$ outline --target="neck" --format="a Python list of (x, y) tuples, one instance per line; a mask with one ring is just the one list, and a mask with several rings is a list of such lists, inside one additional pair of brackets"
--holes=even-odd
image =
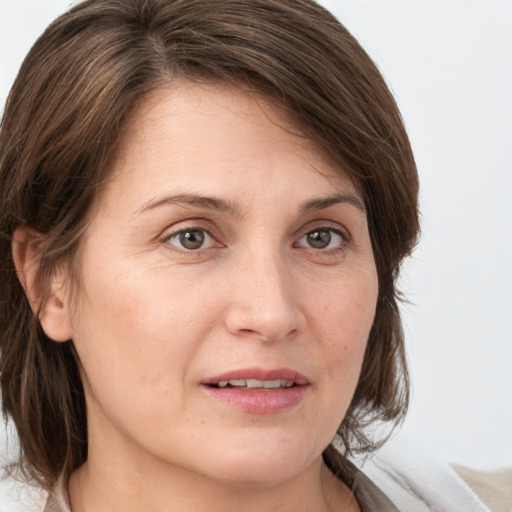
[(263, 510), (270, 512), (298, 512), (359, 511), (358, 507), (350, 490), (331, 474), (320, 458), (302, 472), (285, 481), (260, 483), (248, 482), (225, 482), (213, 480), (198, 473), (171, 466), (161, 461), (154, 464), (139, 463), (135, 465), (119, 461), (96, 460), (92, 457), (72, 475), (69, 486), (71, 508), (72, 512), (105, 512), (113, 510), (159, 512), (195, 512), (205, 510), (212, 512), (259, 512)]

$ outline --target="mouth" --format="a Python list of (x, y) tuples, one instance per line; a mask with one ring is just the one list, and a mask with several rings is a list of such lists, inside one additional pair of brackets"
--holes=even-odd
[(309, 384), (308, 379), (299, 372), (288, 368), (281, 368), (268, 370), (260, 368), (247, 368), (227, 372), (208, 379), (203, 380), (201, 384), (220, 389), (233, 388), (250, 390), (273, 389), (285, 389)]
[(281, 379), (269, 380), (245, 379), (233, 379), (231, 380), (223, 380), (213, 384), (209, 384), (210, 387), (224, 389), (224, 388), (252, 390), (272, 390), (293, 387), (297, 385), (294, 381)]
[(253, 369), (239, 370), (214, 377), (201, 382), (203, 389), (212, 397), (219, 401), (234, 407), (245, 412), (265, 414), (281, 412), (299, 404), (304, 398), (310, 386), (309, 381), (302, 375), (295, 371), (287, 369), (265, 370), (254, 368)]

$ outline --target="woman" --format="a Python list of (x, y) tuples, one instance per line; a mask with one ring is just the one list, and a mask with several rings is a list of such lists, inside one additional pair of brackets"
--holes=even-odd
[(1, 247), (3, 301), (0, 312), (2, 358), (0, 364), (4, 413), (13, 419), (21, 442), (20, 468), (44, 490), (45, 511), (170, 510), (397, 510), (389, 498), (347, 460), (348, 455), (373, 451), (380, 443), (368, 435), (367, 427), (377, 421), (399, 423), (407, 408), (408, 384), (395, 284), (402, 259), (412, 251), (418, 232), (417, 175), (410, 146), (396, 105), (376, 67), (354, 39), (328, 12), (309, 0), (85, 0), (53, 23), (29, 52), (7, 102), (0, 135)]

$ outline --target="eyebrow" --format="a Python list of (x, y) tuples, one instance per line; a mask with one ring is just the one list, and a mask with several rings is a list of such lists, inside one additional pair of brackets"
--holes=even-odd
[(151, 202), (143, 207), (140, 211), (141, 213), (147, 211), (152, 210), (160, 206), (170, 204), (184, 204), (205, 209), (213, 210), (231, 214), (233, 217), (240, 218), (243, 216), (241, 211), (237, 204), (222, 199), (193, 194), (179, 194), (167, 197)]
[(366, 215), (366, 209), (364, 204), (360, 198), (356, 195), (351, 193), (344, 193), (322, 198), (318, 198), (310, 200), (302, 204), (300, 209), (300, 213), (303, 214), (311, 213), (317, 211), (326, 209), (337, 204), (341, 204), (343, 203), (348, 204), (356, 208)]
[[(236, 218), (242, 218), (243, 214), (239, 206), (235, 203), (223, 199), (193, 194), (178, 194), (172, 196), (166, 197), (149, 203), (140, 210), (141, 213), (147, 211), (152, 210), (163, 205), (174, 204), (184, 204), (200, 208), (228, 213)], [(356, 208), (366, 215), (366, 208), (361, 200), (357, 195), (350, 193), (345, 193), (327, 197), (315, 198), (302, 203), (299, 209), (300, 214), (302, 215), (326, 209), (337, 204), (348, 204)]]

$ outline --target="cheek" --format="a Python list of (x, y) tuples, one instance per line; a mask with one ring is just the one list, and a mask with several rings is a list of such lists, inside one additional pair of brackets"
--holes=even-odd
[(137, 269), (132, 267), (129, 272), (113, 273), (96, 273), (94, 279), (87, 279), (82, 299), (79, 303), (74, 318), (74, 341), (88, 381), (91, 386), (111, 390), (111, 397), (126, 396), (127, 390), (144, 390), (155, 397), (168, 392), (170, 380), (180, 378), (179, 374), (192, 358), (208, 328), (208, 322), (198, 322), (199, 304), (192, 299), (190, 290), (181, 286), (170, 287), (166, 280), (154, 278), (147, 272), (137, 273)]
[(336, 401), (344, 413), (351, 400), (359, 378), (368, 339), (374, 318), (378, 293), (377, 277), (374, 271), (355, 274), (344, 280), (340, 280), (338, 286), (333, 286), (317, 297), (316, 303), (320, 308), (312, 311), (311, 320), (316, 326), (316, 340), (322, 340), (321, 346), (324, 365), (323, 370), (328, 377), (325, 382), (330, 383), (331, 388), (328, 393), (332, 400)]
[[(336, 347), (343, 346), (344, 350), (350, 350), (366, 343), (374, 318), (378, 294), (378, 284), (376, 272), (372, 265), (367, 269), (347, 272), (333, 278), (322, 287), (316, 288), (314, 293), (308, 292), (311, 298), (309, 307), (311, 311), (309, 315), (312, 322), (319, 322), (320, 327), (324, 329), (326, 338), (332, 341)], [(304, 291), (304, 296), (309, 297)]]

